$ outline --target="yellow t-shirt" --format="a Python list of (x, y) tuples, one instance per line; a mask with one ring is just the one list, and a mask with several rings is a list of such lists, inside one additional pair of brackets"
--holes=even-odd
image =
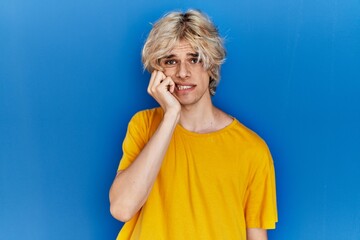
[[(175, 130), (161, 168), (147, 201), (135, 216), (129, 221), (125, 223), (117, 238), (119, 240), (215, 240), (221, 239), (228, 240), (246, 240), (246, 228), (256, 228), (273, 229), (277, 220), (275, 181), (273, 162), (266, 143), (256, 134), (234, 119), (232, 123), (219, 131), (203, 134), (191, 132), (178, 125)], [(156, 130), (163, 116), (161, 107), (149, 110), (142, 111), (134, 115), (129, 124), (127, 133), (123, 143), (123, 156), (120, 162), (119, 170), (126, 169), (136, 157)]]

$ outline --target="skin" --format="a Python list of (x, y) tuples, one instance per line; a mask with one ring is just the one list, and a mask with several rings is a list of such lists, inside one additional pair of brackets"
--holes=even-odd
[[(180, 41), (173, 49), (168, 56), (161, 60), (161, 65), (164, 71), (154, 71), (151, 75), (147, 91), (160, 105), (164, 111), (164, 116), (157, 130), (137, 157), (129, 167), (123, 171), (119, 171), (115, 178), (109, 193), (111, 214), (118, 220), (125, 222), (131, 219), (135, 213), (136, 214), (146, 201), (160, 169), (165, 154), (169, 145), (172, 135), (177, 124), (181, 125), (189, 131), (200, 133), (206, 133), (215, 131), (223, 128), (231, 123), (233, 119), (212, 104), (211, 97), (209, 91), (209, 74), (198, 59), (194, 50), (186, 41)], [(247, 230), (247, 240), (267, 240), (267, 235), (266, 230), (253, 228)]]

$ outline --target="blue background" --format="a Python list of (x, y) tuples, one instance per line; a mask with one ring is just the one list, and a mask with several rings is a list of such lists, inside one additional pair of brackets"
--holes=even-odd
[(136, 111), (157, 105), (146, 93), (149, 74), (141, 70), (140, 50), (153, 22), (169, 10), (198, 8), (210, 15), (225, 37), (228, 54), (222, 73), (222, 78), (214, 103), (237, 118), (264, 138), (272, 151), (276, 167), (279, 219), (277, 229), (269, 233), (270, 239), (303, 240), (360, 240), (360, 126), (360, 2), (356, 0), (289, 0), (267, 1), (263, 0), (221, 1), (179, 1), (51, 0), (2, 0), (0, 6), (0, 239), (114, 239), (123, 224), (110, 217), (108, 201), (108, 194), (121, 154), (121, 145), (129, 119)]

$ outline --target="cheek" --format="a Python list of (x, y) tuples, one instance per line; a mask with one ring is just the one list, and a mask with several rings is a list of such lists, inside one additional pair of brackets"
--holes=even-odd
[(169, 77), (173, 77), (175, 75), (175, 71), (172, 69), (164, 69), (163, 73), (164, 73), (165, 76)]
[(210, 81), (210, 77), (208, 73), (206, 72), (204, 72), (201, 76), (202, 79), (204, 84), (207, 85), (209, 85)]

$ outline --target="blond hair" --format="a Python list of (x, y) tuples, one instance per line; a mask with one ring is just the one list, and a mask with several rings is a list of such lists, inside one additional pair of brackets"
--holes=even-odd
[(220, 65), (224, 62), (226, 53), (223, 44), (223, 40), (219, 35), (218, 30), (207, 16), (199, 11), (195, 10), (189, 10), (185, 13), (179, 12), (169, 12), (154, 24), (144, 45), (142, 52), (142, 61), (145, 69), (151, 72), (154, 70), (163, 70), (160, 64), (160, 59), (168, 55), (177, 43), (181, 40), (186, 40), (199, 55), (199, 58), (202, 62), (204, 67), (208, 72), (210, 76), (210, 91), (211, 95), (215, 95), (216, 87), (220, 79)]

